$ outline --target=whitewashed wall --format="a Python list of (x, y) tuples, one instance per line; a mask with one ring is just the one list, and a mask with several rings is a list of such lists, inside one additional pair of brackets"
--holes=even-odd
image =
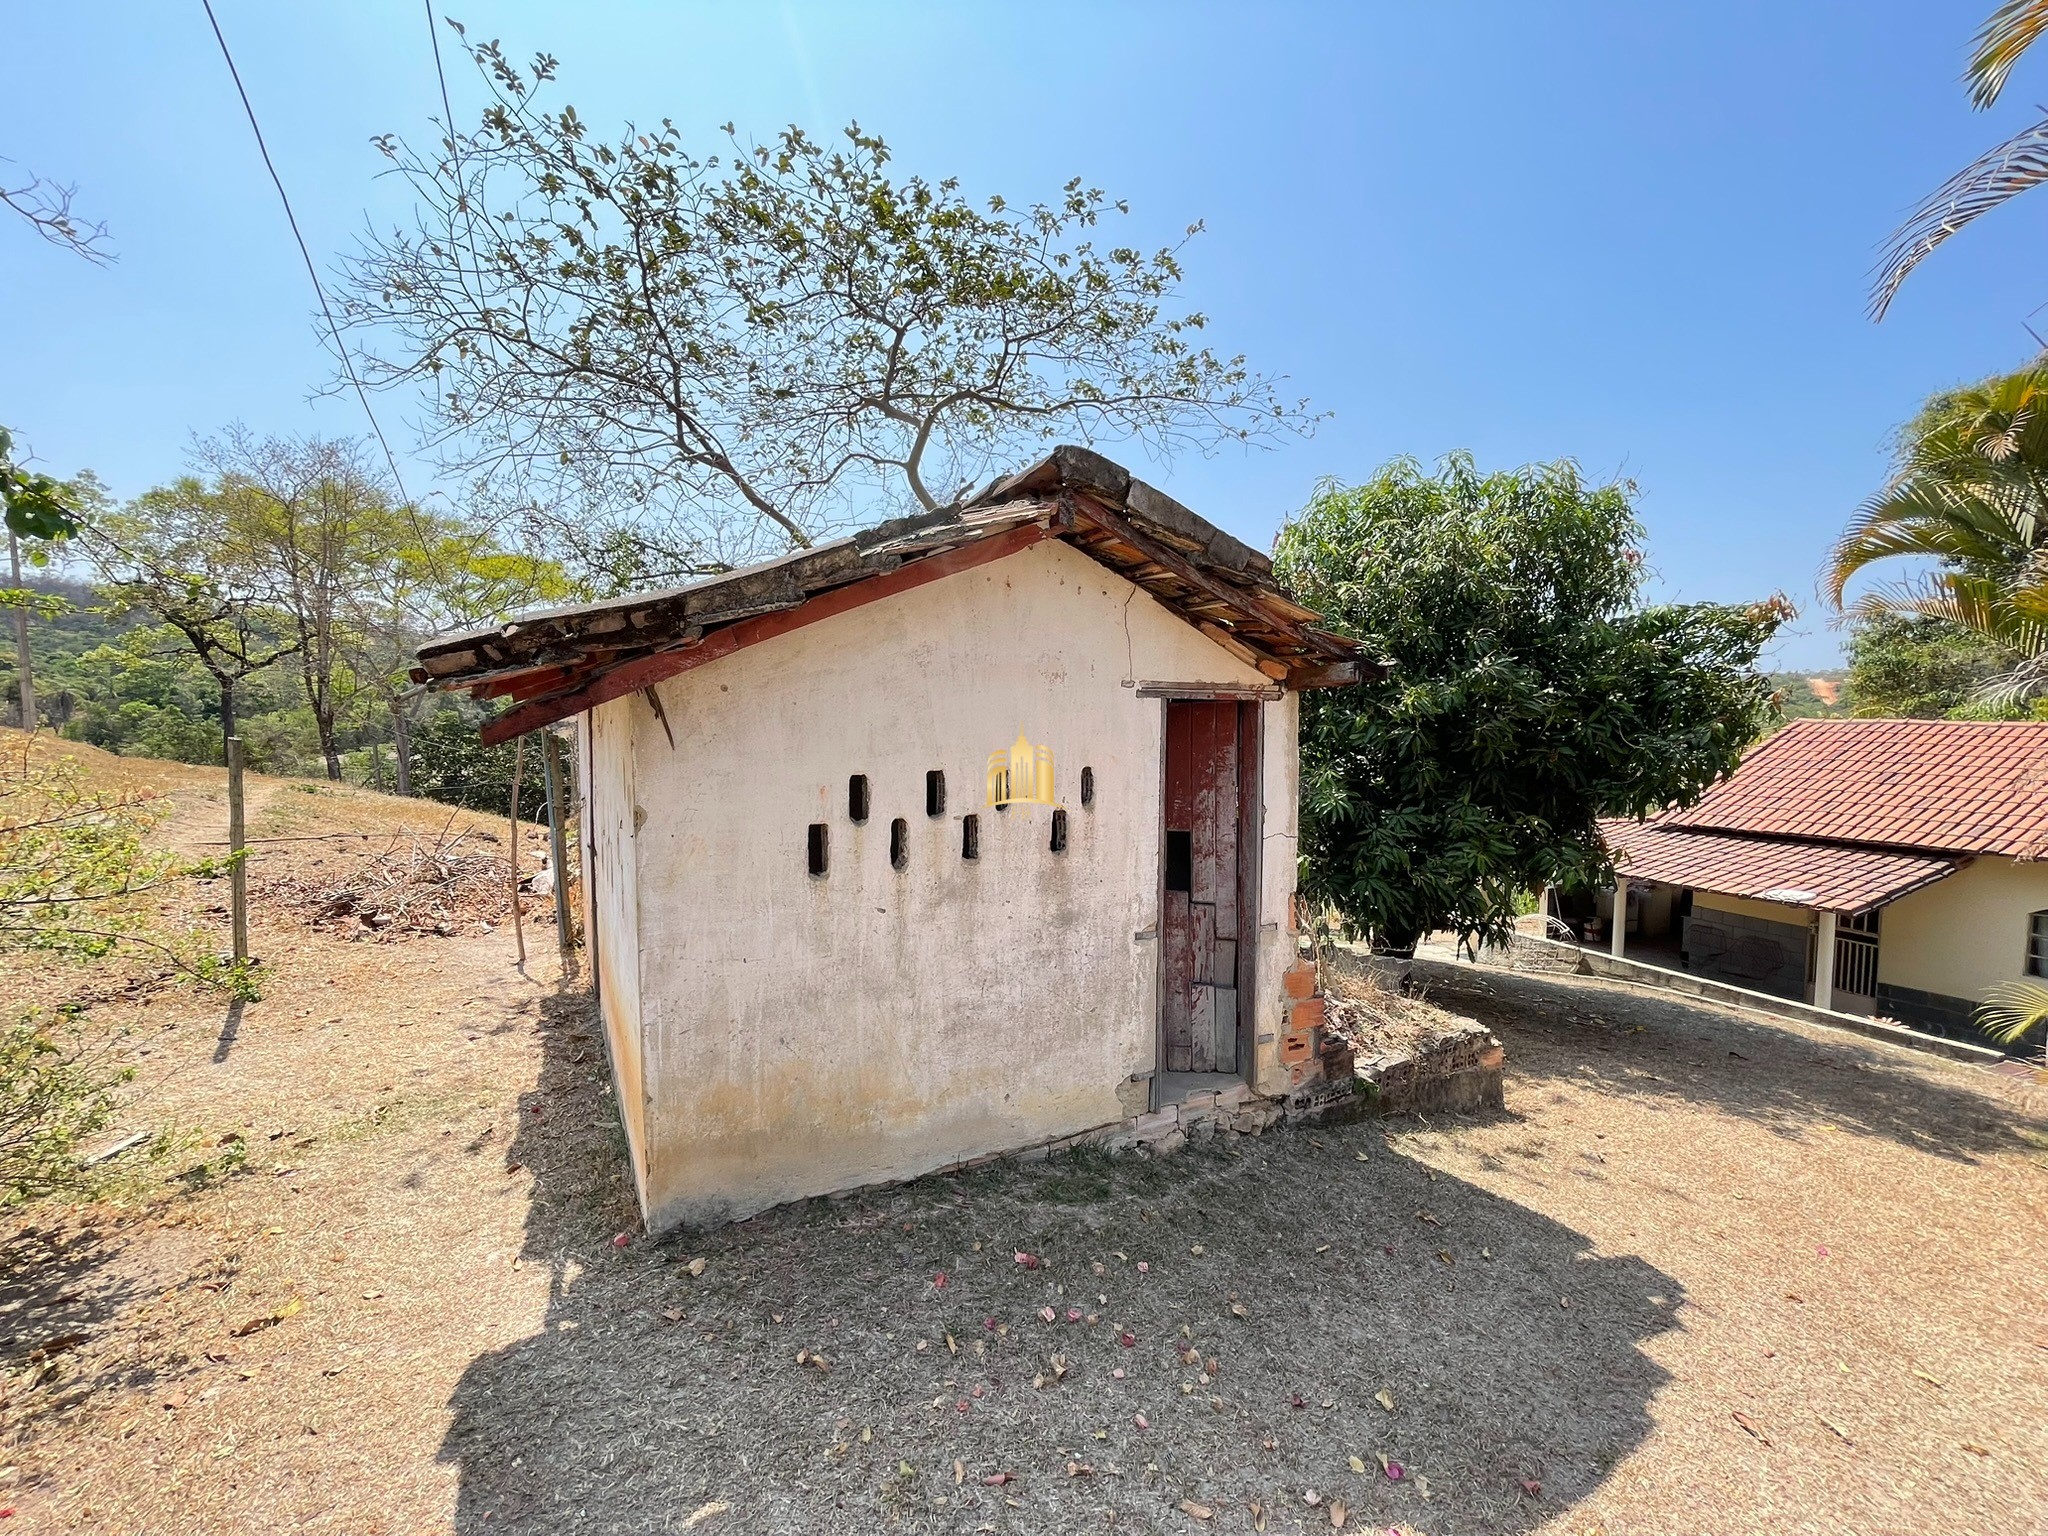
[(595, 972), (617, 1099), (628, 1143), (635, 1184), (644, 1204), (647, 1190), (647, 1101), (643, 1073), (639, 936), (634, 723), (626, 702), (613, 702), (590, 712), (584, 729), (587, 839), (586, 846), (587, 913), (592, 932), (589, 953)]
[[(616, 1058), (637, 1064), (645, 1098), (625, 1118), (644, 1123), (643, 1205), (652, 1227), (741, 1216), (781, 1201), (921, 1171), (1109, 1123), (1127, 1114), (1131, 1075), (1154, 1067), (1162, 701), (1136, 696), (1137, 682), (1267, 682), (1125, 581), (1061, 543), (1051, 542), (739, 652), (660, 686), (675, 745), (638, 695), (603, 708), (595, 721), (599, 942), (607, 989), (638, 938), (638, 1040), (623, 1040), (633, 1008), (606, 1005)], [(1258, 1034), (1276, 1034), (1294, 856), (1295, 710), (1292, 698), (1265, 707), (1265, 798)], [(1049, 851), (1050, 809), (984, 805), (985, 760), (1021, 732), (1054, 751), (1057, 798), (1069, 813), (1068, 851)], [(815, 879), (805, 869), (809, 823), (830, 827), (830, 873)], [(848, 776), (867, 774), (873, 801), (865, 826), (848, 820)], [(637, 872), (635, 903), (604, 897), (606, 860), (615, 873)], [(946, 814), (926, 817), (925, 774), (945, 771)], [(980, 859), (961, 858), (962, 815), (980, 816)], [(908, 822), (908, 868), (890, 867), (890, 827)], [(1257, 1047), (1262, 1084), (1283, 1082), (1270, 1041)], [(1078, 803), (1082, 767), (1094, 768), (1095, 806)], [(629, 730), (631, 763), (606, 754)]]

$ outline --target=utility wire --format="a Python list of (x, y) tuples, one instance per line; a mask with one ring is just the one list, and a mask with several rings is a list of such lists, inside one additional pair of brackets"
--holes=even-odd
[(277, 192), (337, 352), (385, 456), (402, 500), (410, 503), (397, 462), (340, 334), (316, 267), (262, 133), (254, 109), (209, 0), (201, 1), (243, 106), (262, 159)]
[[(210, 0), (201, 1), (242, 104), (264, 164), (279, 197), (337, 353), (387, 461), (395, 486), (431, 563), (438, 567), (431, 545), (419, 523), (415, 506), (405, 487), (396, 457), (376, 416), (338, 328), (314, 262), (260, 128), (254, 109), (216, 16)], [(444, 107), (447, 99), (443, 82)]]

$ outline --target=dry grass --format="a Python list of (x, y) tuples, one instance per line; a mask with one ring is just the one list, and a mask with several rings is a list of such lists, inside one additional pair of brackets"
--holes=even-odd
[[(0, 1499), (28, 1529), (163, 1532), (664, 1531), (711, 1505), (695, 1531), (1327, 1531), (1339, 1500), (1349, 1529), (1458, 1533), (2039, 1532), (2048, 1513), (2048, 1240), (2044, 1127), (2001, 1079), (1936, 1060), (1596, 984), (1494, 974), (1435, 987), (1433, 1005), (1484, 1020), (1509, 1047), (1508, 1114), (1478, 1121), (1294, 1131), (1150, 1161), (1061, 1160), (790, 1209), (700, 1237), (649, 1243), (631, 1218), (600, 1042), (582, 994), (513, 970), (505, 931), (376, 947), (267, 921), (257, 936), (274, 963), (265, 999), (234, 1018), (183, 991), (99, 1005), (138, 1026), (137, 1123), (180, 1120), (206, 1145), (239, 1131), (249, 1162), (145, 1207), (39, 1214), (7, 1244), (0, 1294)], [(416, 808), (323, 794), (307, 830)], [(84, 1340), (37, 1361), (34, 1346), (71, 1333)]]

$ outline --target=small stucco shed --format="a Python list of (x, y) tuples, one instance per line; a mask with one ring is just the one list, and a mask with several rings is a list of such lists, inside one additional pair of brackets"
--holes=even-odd
[(1298, 691), (1354, 682), (1365, 663), (1276, 586), (1268, 560), (1095, 453), (1068, 447), (960, 504), (692, 586), (525, 618), (423, 647), (416, 677), (512, 702), (485, 730), (494, 741), (572, 717), (579, 722), (586, 929), (634, 1177), (650, 1228), (735, 1218), (795, 1198), (918, 1175), (1004, 1151), (1155, 1133), (1192, 1104), (1249, 1112), (1312, 1088), (1323, 1070), (1322, 1005), (1294, 933)]

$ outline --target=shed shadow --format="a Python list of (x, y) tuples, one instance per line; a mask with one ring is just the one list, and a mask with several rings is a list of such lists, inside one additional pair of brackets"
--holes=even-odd
[(1678, 1284), (1636, 1256), (1601, 1256), (1581, 1233), (1401, 1154), (1370, 1123), (1201, 1145), (1161, 1161), (1087, 1155), (945, 1177), (847, 1199), (812, 1201), (707, 1233), (612, 1246), (629, 1210), (618, 1131), (586, 1052), (595, 1024), (581, 997), (551, 1002), (544, 1068), (507, 1155), (536, 1173), (523, 1254), (550, 1267), (550, 1301), (541, 1332), (476, 1358), (457, 1385), (441, 1454), (460, 1474), (455, 1528), (464, 1533), (674, 1529), (709, 1504), (726, 1505), (694, 1528), (717, 1531), (1182, 1529), (1184, 1499), (1216, 1510), (1216, 1529), (1249, 1529), (1255, 1502), (1273, 1531), (1329, 1527), (1327, 1500), (1344, 1499), (1355, 1528), (1534, 1530), (1586, 1496), (1650, 1432), (1649, 1404), (1667, 1377), (1642, 1346), (1681, 1321)]

